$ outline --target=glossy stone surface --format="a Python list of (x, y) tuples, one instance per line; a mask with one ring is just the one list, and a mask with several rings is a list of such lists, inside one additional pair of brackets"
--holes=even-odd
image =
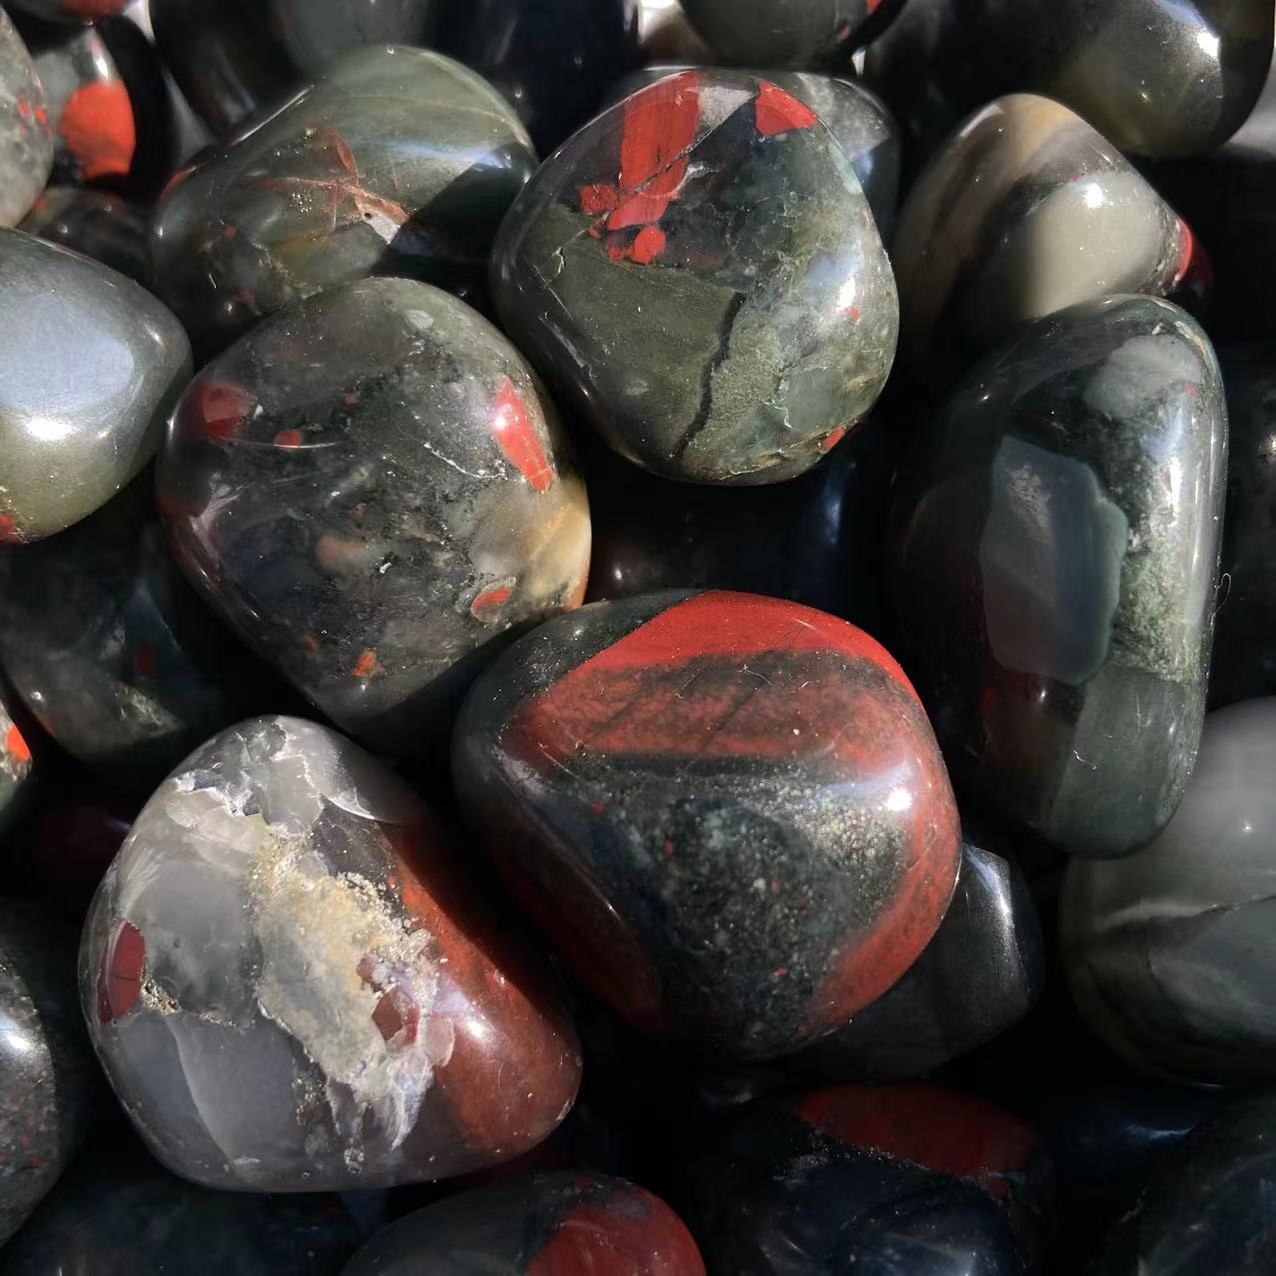
[(98, 509), (143, 468), (158, 446), (163, 422), (191, 373), (190, 347), (179, 322), (152, 295), (127, 278), (78, 255), (21, 232), (0, 230), (0, 540), (28, 542), (59, 532)]
[(526, 134), (505, 100), (479, 77), (441, 55), (402, 47), (383, 47), (354, 53), (258, 127), (179, 174), (166, 190), (157, 212), (152, 251), (156, 286), (187, 325), (197, 350), (218, 350), (264, 317), (333, 285), (375, 273), (424, 277), (447, 287), (480, 282), (497, 224), (536, 164)]
[(486, 77), (510, 99), (542, 155), (547, 155), (596, 112), (608, 87), (638, 61), (637, 0), (455, 0), (442, 47)]
[(47, 181), (53, 162), (53, 139), (42, 88), (29, 51), (6, 14), (0, 9), (0, 226), (11, 227), (23, 218)]
[[(899, 132), (888, 107), (875, 93), (853, 78), (804, 72), (753, 70), (728, 71), (716, 70), (713, 76), (724, 83), (736, 83), (747, 90), (756, 86), (757, 80), (766, 80), (814, 110), (842, 147), (852, 165), (872, 211), (881, 237), (888, 242), (893, 230), (898, 196), (901, 157)], [(637, 91), (695, 67), (665, 64), (648, 66), (625, 77), (613, 87), (608, 102), (617, 102)]]
[(1115, 1049), (1138, 1066), (1178, 1078), (1245, 1083), (1276, 1078), (1276, 1012), (1268, 995), (1276, 965), (1276, 897), (1270, 887), (1272, 847), (1276, 844), (1276, 804), (1271, 795), (1271, 767), (1276, 764), (1276, 698), (1230, 706), (1208, 715), (1197, 768), (1174, 818), (1160, 836), (1139, 854), (1117, 863), (1071, 865), (1062, 897), (1061, 933), (1069, 979), (1077, 1003), (1093, 1027)]
[(0, 699), (0, 828), (6, 828), (20, 813), (34, 787), (34, 758), (31, 748), (20, 727), (15, 723), (6, 692)]
[(741, 484), (781, 482), (810, 468), (864, 416), (879, 395), (894, 357), (898, 315), (893, 275), (858, 180), (837, 141), (809, 107), (768, 81), (748, 87), (702, 70), (663, 80), (602, 113), (542, 166), (510, 210), (493, 251), (492, 288), (501, 323), (577, 414), (621, 454), (657, 474), (685, 481)]
[(1214, 150), (1244, 123), (1259, 96), (1272, 59), (1274, 7), (1263, 0), (1132, 0), (1117, 4), (1078, 0), (1063, 4), (1045, 0), (969, 0), (958, 7), (987, 66), (1013, 82), (1007, 86), (1029, 88), (1071, 106), (1122, 151), (1152, 156), (1194, 155)]
[(890, 1276), (1023, 1276), (1028, 1250), (1016, 1234), (1015, 1210), (1028, 1194), (1040, 1155), (1035, 1134), (1018, 1120), (975, 1098), (924, 1086), (838, 1087), (750, 1105), (733, 1122), (698, 1174), (706, 1206), (699, 1234), (709, 1270), (764, 1276), (865, 1271)]
[(37, 18), (66, 23), (89, 24), (122, 12), (130, 0), (10, 0), (12, 7)]
[(1073, 304), (1113, 293), (1167, 294), (1200, 286), (1208, 267), (1188, 227), (1109, 142), (1065, 106), (1041, 97), (1021, 93), (993, 101), (967, 120), (933, 157), (910, 192), (901, 213), (895, 245), (902, 323), (901, 344), (916, 367), (945, 380), (1023, 325)]
[(793, 1060), (794, 1067), (839, 1079), (887, 1079), (923, 1076), (952, 1059), (993, 1039), (1022, 1019), (1039, 997), (1045, 981), (1045, 956), (1040, 924), (1029, 891), (1018, 868), (1010, 861), (965, 840), (962, 849), (962, 865), (954, 897), (938, 931), (912, 967), (889, 991), (866, 1007), (846, 1025)]
[(667, 592), (603, 604), (548, 622), (498, 658), (473, 687), (456, 727), (452, 767), (464, 813), (486, 837), (505, 874), (582, 979), (636, 1026), (746, 1056), (782, 1055), (829, 1031), (891, 986), (930, 940), (950, 899), (958, 867), (959, 833), (951, 793), (925, 714), (898, 665), (872, 638), (844, 622), (795, 604), (744, 594)]
[(540, 1175), (461, 1194), (404, 1217), (376, 1236), (346, 1267), (342, 1276), (414, 1276), (428, 1269), (430, 1276), (479, 1276), (496, 1271), (505, 1276), (548, 1276), (595, 1273), (607, 1276), (703, 1276), (704, 1266), (690, 1232), (673, 1211), (655, 1195), (621, 1179), (576, 1171)]
[(444, 0), (268, 0), (259, 7), (268, 14), (271, 28), (292, 65), (303, 75), (317, 75), (360, 46), (393, 44), (434, 47)]
[(123, 787), (148, 794), (198, 743), (243, 715), (248, 707), (242, 653), (213, 620), (172, 561), (163, 529), (152, 511), (150, 475), (143, 475), (130, 489), (75, 527), (32, 546), (0, 547), (0, 665), (22, 700), (47, 733), (71, 754)]
[(1065, 851), (1099, 857), (1127, 854), (1150, 841), (1171, 816), (1192, 771), (1204, 709), (1225, 475), (1226, 419), (1218, 367), (1211, 345), (1195, 322), (1168, 302), (1144, 297), (1112, 297), (1070, 308), (1023, 330), (970, 373), (920, 440), (897, 479), (889, 571), (894, 573), (903, 645), (958, 783)]
[(74, 987), (74, 940), (36, 909), (0, 900), (0, 1244), (12, 1237), (71, 1161), (87, 1134), (92, 1108), (98, 1099), (96, 1071), (77, 1011)]
[(1210, 677), (1211, 703), (1223, 704), (1276, 693), (1276, 517), (1276, 343), (1268, 343), (1220, 353), (1228, 407), (1229, 429), (1229, 460), (1218, 611)]
[(226, 1276), (336, 1276), (360, 1239), (354, 1222), (336, 1196), (318, 1194), (290, 1197), (208, 1191), (185, 1183), (138, 1155), (121, 1155), (114, 1139), (111, 1147), (95, 1149), (77, 1164), (0, 1257), (2, 1276), (48, 1276), (52, 1272), (98, 1276)]
[(469, 896), (448, 839), (425, 806), (387, 769), (334, 732), (299, 719), (257, 718), (216, 736), (184, 762), (147, 803), (99, 891), (86, 923), (80, 966), (81, 998), (94, 1043), (114, 1089), (149, 1147), (171, 1170), (209, 1187), (288, 1191), (369, 1188), (452, 1176), (511, 1159), (543, 1140), (568, 1112), (579, 1080), (579, 1056), (574, 1031), (537, 972), (500, 934), (490, 906)]
[(224, 616), (294, 684), (344, 728), (392, 752), (417, 744), (485, 659), (479, 650), (511, 627), (577, 604), (583, 596), (589, 560), (589, 516), (584, 488), (565, 451), (556, 416), (517, 352), (479, 315), (449, 295), (413, 280), (365, 280), (315, 296), (261, 326), (201, 372), (178, 405), (158, 472), (158, 493), (180, 563)]
[(741, 65), (767, 65), (800, 69), (848, 55), (866, 21), (877, 9), (881, 0), (827, 0), (817, 4), (807, 0), (682, 0), (682, 7), (694, 25), (725, 62)]
[(1271, 1222), (1271, 1188), (1276, 1169), (1276, 1095), (1268, 1089), (1236, 1100), (1177, 1149), (1145, 1192), (1137, 1208), (1124, 1220), (1097, 1271), (1097, 1276), (1237, 1276), (1262, 1276), (1276, 1269), (1276, 1233)]
[(39, 196), (19, 227), (23, 231), (93, 258), (145, 285), (149, 275), (148, 243), (149, 215), (144, 207), (103, 191), (51, 185)]

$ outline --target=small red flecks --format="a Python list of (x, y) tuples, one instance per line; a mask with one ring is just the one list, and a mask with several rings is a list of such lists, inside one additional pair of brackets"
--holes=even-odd
[(386, 1042), (395, 1046), (409, 1045), (417, 1039), (420, 1020), (420, 1007), (409, 991), (396, 984), (380, 997), (372, 1013), (371, 1019)]
[(811, 108), (770, 82), (762, 82), (755, 106), (756, 127), (763, 136), (770, 136), (811, 127), (817, 122), (818, 116)]
[(1199, 399), (1199, 394), (1198, 387), (1193, 383), (1187, 383), (1185, 387), (1187, 393), (1191, 398), (1195, 400)]
[(360, 402), (360, 397), (357, 391), (347, 392), (344, 398), (345, 405), (351, 407), (355, 406)]
[(301, 445), (303, 438), (301, 431), (295, 428), (288, 428), (278, 432), (274, 438), (274, 445), (282, 449), (295, 449)]
[(0, 514), (0, 543), (21, 543), (22, 538), (18, 532), (15, 519), (10, 514)]
[(662, 849), (664, 856), (671, 856), (674, 851), (674, 845), (671, 840), (666, 840), (663, 844)]
[(141, 931), (129, 921), (122, 921), (117, 927), (105, 950), (97, 988), (97, 1009), (100, 1022), (105, 1024), (124, 1017), (134, 1009), (141, 997), (141, 981), (146, 955), (146, 943)]
[(836, 428), (821, 441), (820, 447), (822, 452), (829, 453), (846, 435), (849, 429), (845, 424)]
[(228, 383), (209, 381), (198, 384), (195, 391), (194, 418), (210, 440), (224, 445), (234, 438), (256, 404), (255, 399), (246, 390)]
[(778, 893), (779, 889), (779, 882), (773, 879), (770, 883), (770, 891), (773, 895)]
[(1183, 242), (1173, 282), (1176, 284), (1182, 281), (1188, 274), (1191, 268), (1196, 249), (1195, 237), (1190, 227), (1184, 222), (1182, 228), (1184, 233)]
[(846, 313), (853, 322), (858, 323), (862, 316), (861, 310), (855, 306), (847, 307)]
[(22, 118), (27, 119), (32, 118), (33, 113), (30, 101), (25, 97), (20, 97), (17, 103), (18, 111)]
[(507, 377), (502, 380), (490, 428), (503, 456), (521, 472), (531, 487), (539, 493), (546, 493), (554, 483), (555, 473), (546, 454), (538, 432), (530, 416), (525, 402), (513, 382)]
[(480, 620), (485, 621), (492, 618), (492, 614), (508, 601), (512, 594), (512, 586), (502, 585), (486, 589), (478, 594), (470, 605), (471, 615)]
[(311, 634), (304, 634), (302, 637), (302, 643), (306, 650), (312, 654), (317, 654), (320, 649), (320, 645), (317, 639)]
[(237, 228), (232, 225), (227, 225), (222, 232), (225, 239), (233, 239), (237, 234)]
[(357, 677), (363, 679), (369, 679), (381, 670), (375, 651), (367, 648), (360, 656), (354, 667), (353, 673)]
[(579, 188), (579, 198), (582, 211), (592, 216), (596, 216), (613, 210), (618, 203), (619, 193), (615, 187), (607, 184), (596, 184)]
[(587, 233), (592, 239), (600, 239), (602, 235), (601, 228), (595, 225), (590, 227)]
[(15, 760), (21, 763), (30, 762), (32, 755), (30, 749), (16, 724), (9, 727), (5, 737), (5, 750)]
[(1080, 180), (1084, 174), (1080, 171), (1074, 171), (1067, 179), (1069, 183), (1074, 183)]
[(789, 972), (787, 967), (781, 967), (774, 971), (774, 977), (779, 978), (787, 977)]
[(601, 815), (605, 813), (607, 809), (607, 803), (602, 800), (598, 800), (591, 803), (591, 809), (594, 814)]
[(144, 677), (152, 677), (156, 670), (156, 651), (154, 646), (148, 644), (138, 649), (135, 656), (134, 663), (139, 674)]
[(351, 519), (357, 523), (361, 522), (366, 515), (367, 509), (367, 503), (361, 502), (352, 507), (350, 514)]
[(237, 304), (249, 306), (255, 305), (256, 301), (256, 297), (254, 291), (245, 287), (238, 290), (233, 296), (231, 300)]
[(632, 249), (632, 258), (637, 264), (644, 265), (648, 264), (661, 254), (667, 246), (667, 237), (659, 227), (649, 226), (640, 231), (634, 241)]

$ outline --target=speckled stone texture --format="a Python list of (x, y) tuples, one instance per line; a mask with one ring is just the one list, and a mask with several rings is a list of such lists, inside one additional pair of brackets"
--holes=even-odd
[(1078, 305), (1029, 327), (973, 369), (917, 444), (897, 480), (889, 568), (895, 582), (903, 646), (957, 782), (1065, 851), (1099, 857), (1127, 854), (1150, 841), (1171, 817), (1192, 771), (1204, 711), (1226, 467), (1226, 417), (1217, 360), (1201, 328), (1171, 303), (1144, 297), (1115, 297)]
[(498, 223), (536, 164), (529, 139), (505, 98), (474, 73), (436, 52), (392, 46), (354, 52), (254, 130), (194, 163), (170, 182), (157, 212), (152, 248), (156, 285), (186, 324), (197, 349), (211, 352), (223, 347), (262, 318), (336, 284), (374, 274), (408, 275), (455, 288), (480, 282)]
[(740, 484), (780, 482), (808, 470), (868, 412), (882, 389), (894, 357), (899, 314), (893, 275), (862, 188), (840, 144), (810, 107), (767, 80), (743, 87), (736, 77), (692, 70), (653, 85), (598, 116), (543, 165), (509, 211), (494, 249), (491, 290), (504, 328), (578, 415), (622, 455), (659, 475), (684, 481)]
[(963, 124), (932, 157), (904, 202), (894, 246), (902, 319), (901, 345), (914, 367), (943, 383), (1025, 323), (1086, 300), (1114, 293), (1184, 294), (1205, 287), (1209, 267), (1189, 228), (1112, 144), (1066, 107), (1042, 97), (1020, 93), (989, 103)]
[[(878, 96), (856, 79), (808, 72), (715, 69), (714, 79), (752, 89), (759, 80), (766, 80), (814, 110), (847, 154), (869, 204), (882, 239), (889, 242), (893, 231), (899, 190), (901, 151), (899, 131), (887, 105)], [(640, 69), (614, 85), (608, 100), (612, 104), (650, 85), (695, 68), (687, 65), (655, 64)]]
[(428, 1269), (430, 1276), (480, 1276), (488, 1272), (519, 1276), (704, 1276), (704, 1265), (690, 1232), (669, 1206), (648, 1191), (618, 1178), (574, 1170), (540, 1175), (461, 1194), (402, 1218), (373, 1238), (344, 1269), (342, 1276), (417, 1276)]
[(818, 4), (807, 0), (683, 0), (682, 8), (705, 39), (726, 62), (741, 65), (760, 65), (800, 69), (839, 58), (846, 59), (867, 19), (878, 9), (880, 0), (824, 0)]
[(214, 738), (179, 767), (143, 809), (90, 909), (81, 950), (80, 994), (95, 1046), (118, 1097), (152, 1151), (173, 1171), (205, 1186), (272, 1191), (343, 1190), (449, 1177), (512, 1159), (544, 1139), (571, 1109), (581, 1066), (574, 1031), (538, 972), (499, 930), (490, 906), (470, 896), (442, 827), (395, 775), (337, 734), (302, 719), (256, 718)]
[(920, 704), (897, 664), (872, 638), (844, 622), (798, 605), (745, 594), (668, 592), (597, 605), (547, 623), (502, 655), (476, 683), (457, 722), (453, 770), (465, 815), (486, 837), (506, 875), (582, 978), (640, 1029), (694, 1040), (730, 1053), (758, 1057), (785, 1054), (833, 1029), (892, 985), (930, 940), (951, 897), (958, 866), (959, 833), (948, 779)]
[(38, 910), (7, 900), (0, 902), (0, 1244), (6, 1241), (18, 1230), (75, 1155), (87, 1135), (92, 1109), (99, 1100), (97, 1074), (77, 1011), (74, 980), (74, 937)]
[(849, 1024), (793, 1059), (793, 1067), (837, 1079), (890, 1079), (922, 1076), (1002, 1034), (1026, 1015), (1042, 992), (1045, 980), (1045, 951), (1037, 913), (1024, 878), (1012, 861), (965, 841), (956, 892), (940, 927), (917, 961), (892, 988), (853, 1017)]
[(47, 181), (53, 163), (53, 138), (42, 88), (29, 51), (6, 14), (0, 9), (0, 226), (11, 227), (23, 218)]
[(483, 318), (448, 294), (414, 280), (366, 280), (315, 296), (260, 327), (200, 373), (175, 412), (158, 473), (159, 499), (180, 561), (207, 596), (253, 646), (340, 725), (381, 748), (401, 752), (418, 743), (435, 717), (443, 718), (488, 654), (480, 650), (512, 626), (576, 605), (584, 594), (589, 557), (589, 516), (583, 484), (571, 464), (552, 406), (513, 347)]
[(1271, 885), (1271, 852), (1276, 840), (1276, 804), (1270, 781), (1276, 761), (1276, 699), (1263, 699), (1218, 710), (1208, 716), (1197, 768), (1177, 813), (1162, 834), (1141, 853), (1115, 863), (1077, 863), (1069, 868), (1062, 897), (1061, 932), (1069, 978), (1076, 1001), (1091, 1024), (1112, 1047), (1138, 1066), (1171, 1076), (1201, 1081), (1247, 1083), (1276, 1080), (1276, 1012), (1269, 992), (1276, 973), (1276, 896)]
[(34, 541), (67, 528), (103, 505), (145, 466), (158, 445), (166, 416), (191, 375), (191, 349), (179, 322), (153, 296), (126, 277), (74, 253), (19, 231), (0, 230), (0, 542)]
[(93, 258), (146, 286), (149, 276), (149, 213), (144, 207), (103, 191), (63, 186), (49, 186), (37, 199), (19, 227), (23, 231)]

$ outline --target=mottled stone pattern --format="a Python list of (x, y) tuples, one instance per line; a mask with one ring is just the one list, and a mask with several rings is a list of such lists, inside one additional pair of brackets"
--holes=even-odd
[(38, 197), (19, 227), (23, 231), (84, 254), (144, 285), (149, 281), (148, 239), (149, 231), (149, 212), (143, 207), (103, 191), (63, 186), (50, 186)]
[(739, 65), (760, 65), (801, 69), (848, 54), (865, 22), (877, 9), (881, 0), (823, 0), (819, 4), (806, 0), (683, 0), (682, 7), (701, 34), (725, 61)]
[[(871, 208), (881, 237), (889, 243), (893, 229), (899, 189), (901, 150), (899, 131), (887, 105), (871, 90), (854, 78), (800, 71), (735, 70), (714, 70), (715, 79), (750, 89), (764, 79), (813, 109), (837, 140), (850, 161)], [(686, 65), (654, 64), (633, 73), (614, 85), (608, 100), (613, 104), (644, 88), (694, 68)]]
[(582, 977), (639, 1027), (754, 1056), (781, 1055), (829, 1031), (891, 986), (932, 937), (952, 893), (958, 862), (958, 825), (946, 774), (914, 691), (886, 651), (855, 627), (807, 608), (749, 594), (657, 594), (592, 606), (544, 625), (497, 660), (475, 685), (457, 724), (453, 769), (466, 816), (485, 834), (509, 878)]
[(217, 350), (268, 315), (332, 285), (374, 274), (400, 274), (458, 288), (481, 280), (497, 224), (536, 164), (529, 139), (506, 100), (481, 78), (443, 55), (392, 45), (351, 54), (264, 123), (180, 173), (166, 190), (157, 214), (153, 244), (156, 285), (186, 324), (198, 349)]
[(993, 1039), (1022, 1019), (1040, 995), (1045, 981), (1045, 950), (1036, 910), (1024, 879), (1014, 863), (967, 841), (962, 848), (962, 866), (953, 900), (937, 933), (911, 968), (889, 991), (858, 1013), (848, 1024), (792, 1060), (794, 1067), (841, 1079), (922, 1077), (952, 1059)]
[(9, 901), (0, 901), (0, 1244), (13, 1235), (46, 1194), (75, 1155), (88, 1132), (91, 1110), (98, 1099), (97, 1074), (77, 1011), (74, 982), (74, 938), (40, 911)]
[(709, 71), (691, 71), (659, 82), (606, 111), (573, 137), (538, 173), (511, 208), (494, 249), (491, 289), (504, 327), (572, 407), (618, 452), (655, 473), (684, 481), (745, 484), (784, 481), (810, 468), (866, 414), (882, 389), (894, 356), (899, 317), (893, 275), (867, 202), (843, 149), (811, 108), (768, 80), (747, 87)]
[(63, 530), (98, 509), (142, 469), (158, 446), (165, 418), (190, 376), (191, 349), (180, 324), (162, 304), (131, 280), (95, 262), (19, 231), (0, 231), (0, 542), (34, 541)]
[(583, 597), (589, 560), (589, 519), (584, 487), (571, 465), (553, 409), (515, 349), (479, 315), (448, 294), (413, 280), (365, 280), (312, 298), (260, 327), (202, 372), (178, 405), (158, 473), (159, 498), (180, 560), (197, 584), (246, 639), (339, 724), (386, 749), (405, 750), (468, 681), (485, 645), (512, 626), (575, 605)]
[(151, 1149), (170, 1169), (206, 1186), (286, 1192), (376, 1187), (456, 1175), (514, 1158), (546, 1137), (570, 1109), (579, 1079), (579, 1057), (573, 1029), (534, 970), (496, 934), (484, 905), (468, 896), (442, 832), (421, 802), (387, 769), (334, 732), (298, 719), (260, 718), (226, 731), (198, 750), (163, 784), (141, 813), (90, 909), (81, 952), (80, 995), (98, 1053), (121, 1102)]
[(1276, 806), (1270, 779), (1276, 760), (1276, 699), (1261, 699), (1215, 711), (1207, 719), (1198, 764), (1179, 809), (1163, 833), (1141, 853), (1114, 863), (1076, 863), (1069, 868), (1062, 897), (1061, 930), (1069, 979), (1079, 1008), (1108, 1044), (1140, 1067), (1177, 1078), (1216, 1082), (1251, 1083), (1276, 1079), (1276, 1012), (1269, 993), (1276, 970), (1276, 898), (1271, 886), (1270, 849), (1276, 836)]
[(127, 789), (148, 793), (195, 746), (242, 715), (248, 705), (241, 651), (214, 621), (172, 561), (162, 526), (154, 514), (149, 472), (101, 510), (62, 534), (29, 546), (0, 547), (0, 664), (23, 702), (48, 734), (73, 755)]
[(12, 227), (24, 216), (47, 181), (53, 163), (53, 137), (42, 88), (29, 52), (7, 15), (0, 10), (0, 226)]
[(1115, 147), (1068, 108), (1042, 97), (1020, 94), (993, 101), (967, 120), (933, 157), (907, 197), (899, 222), (895, 253), (902, 317), (902, 345), (915, 365), (938, 377), (950, 377), (1025, 323), (1085, 300), (1115, 293), (1164, 294), (1197, 286), (1208, 267), (1188, 227)]
[(35, 764), (31, 748), (19, 726), (14, 721), (10, 707), (5, 701), (7, 692), (0, 699), (0, 828), (6, 827), (21, 811), (34, 786)]
[(1226, 466), (1226, 416), (1217, 361), (1202, 330), (1168, 301), (1118, 296), (1079, 305), (1028, 328), (971, 372), (919, 443), (897, 481), (891, 554), (904, 647), (957, 780), (1063, 849), (1090, 856), (1124, 855), (1147, 843), (1172, 815), (1192, 771), (1204, 710)]
[(503, 1276), (570, 1276), (597, 1272), (617, 1276), (704, 1276), (704, 1264), (688, 1228), (662, 1200), (642, 1188), (610, 1176), (574, 1171), (551, 1173), (460, 1194), (403, 1218), (374, 1237), (354, 1258), (342, 1276), (415, 1276), (428, 1268), (431, 1276), (474, 1276), (481, 1271), (501, 1272)]

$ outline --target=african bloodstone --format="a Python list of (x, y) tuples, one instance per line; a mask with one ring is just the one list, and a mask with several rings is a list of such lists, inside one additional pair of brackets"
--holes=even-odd
[(145, 285), (149, 276), (148, 242), (149, 214), (145, 208), (103, 191), (69, 187), (50, 186), (39, 196), (19, 227), (23, 231), (89, 256)]
[(1114, 293), (1164, 294), (1201, 287), (1209, 267), (1186, 224), (1108, 141), (1066, 107), (1042, 97), (1022, 94), (998, 99), (974, 114), (935, 154), (909, 194), (901, 214), (895, 244), (902, 322), (901, 344), (917, 367), (947, 379), (1022, 325), (1076, 303)]
[(879, 0), (771, 0), (682, 0), (682, 7), (701, 34), (727, 62), (742, 65), (765, 65), (800, 69), (848, 55), (866, 21), (878, 8)]
[(1096, 1031), (1116, 1050), (1138, 1066), (1179, 1079), (1247, 1083), (1276, 1080), (1276, 1012), (1269, 992), (1276, 974), (1276, 897), (1270, 885), (1272, 848), (1276, 843), (1276, 803), (1270, 782), (1276, 760), (1276, 699), (1263, 699), (1220, 709), (1207, 718), (1199, 761), (1178, 811), (1160, 836), (1140, 853), (1115, 863), (1077, 863), (1069, 867), (1062, 898), (1061, 932), (1070, 985), (1080, 1008)]
[(980, 364), (958, 388), (901, 471), (896, 490), (891, 553), (904, 646), (957, 782), (1066, 851), (1097, 857), (1127, 854), (1148, 842), (1173, 814), (1194, 764), (1204, 709), (1225, 472), (1226, 420), (1218, 362), (1195, 321), (1168, 302), (1142, 297), (1113, 297), (1072, 307), (1028, 328)]
[(620, 454), (654, 472), (686, 482), (777, 483), (808, 470), (865, 415), (884, 386), (894, 355), (898, 318), (894, 279), (868, 204), (845, 152), (811, 108), (772, 83), (692, 71), (661, 81), (609, 109), (576, 134), (541, 168), (511, 208), (494, 248), (491, 289), (504, 327), (577, 412)]
[(191, 373), (190, 347), (179, 322), (153, 296), (131, 280), (95, 262), (21, 232), (0, 230), (0, 541), (34, 541), (61, 531), (98, 509), (143, 468), (159, 443), (163, 422)]
[(1040, 995), (1045, 981), (1045, 952), (1036, 910), (1021, 873), (1013, 863), (966, 840), (962, 849), (962, 866), (953, 900), (938, 931), (916, 962), (894, 986), (835, 1033), (793, 1059), (794, 1066), (840, 1079), (917, 1077), (923, 1075), (994, 1038), (1023, 1018)]
[(216, 736), (179, 767), (145, 806), (95, 898), (86, 924), (80, 967), (81, 997), (94, 1043), (118, 1096), (150, 1148), (172, 1170), (208, 1187), (292, 1191), (375, 1187), (456, 1175), (514, 1158), (546, 1137), (568, 1112), (578, 1084), (579, 1058), (574, 1032), (536, 970), (505, 942), (487, 905), (471, 897), (442, 828), (419, 800), (387, 769), (334, 732), (299, 719), (258, 718)]
[(668, 592), (603, 604), (548, 622), (498, 658), (471, 690), (454, 735), (454, 775), (465, 814), (486, 836), (504, 872), (582, 978), (636, 1026), (752, 1057), (784, 1054), (831, 1030), (892, 985), (930, 940), (950, 899), (958, 866), (959, 833), (949, 784), (925, 715), (902, 671), (881, 646), (848, 623), (795, 604), (745, 594)]
[(70, 1163), (88, 1131), (91, 1111), (98, 1099), (96, 1070), (77, 1012), (74, 983), (74, 940), (37, 910), (9, 901), (0, 901), (0, 1244), (13, 1235)]
[(360, 46), (394, 44), (434, 47), (445, 0), (268, 0), (256, 7), (266, 10), (272, 30), (293, 65), (303, 74), (316, 75)]
[(704, 1276), (704, 1265), (690, 1232), (669, 1206), (651, 1193), (621, 1179), (578, 1171), (544, 1174), (461, 1194), (404, 1217), (373, 1238), (344, 1269), (342, 1276), (415, 1276), (428, 1270), (431, 1276), (477, 1276), (489, 1272), (510, 1276), (587, 1276)]
[(42, 88), (29, 51), (6, 14), (0, 9), (0, 226), (12, 227), (25, 215), (48, 179), (53, 163), (53, 140)]
[(11, 710), (4, 697), (0, 695), (0, 828), (7, 827), (21, 811), (34, 786), (34, 762), (32, 750), (19, 726), (14, 721)]
[(201, 372), (177, 407), (158, 473), (159, 498), (180, 562), (213, 603), (261, 653), (341, 726), (394, 752), (420, 740), (433, 714), (468, 684), (487, 644), (512, 626), (580, 602), (589, 561), (589, 516), (584, 488), (565, 454), (556, 416), (519, 355), (491, 325), (455, 298), (416, 281), (380, 278), (326, 291), (262, 325)]
[(167, 188), (157, 212), (153, 248), (156, 285), (188, 326), (197, 349), (218, 350), (266, 316), (319, 291), (372, 273), (420, 276), (449, 287), (480, 282), (499, 221), (535, 166), (529, 140), (506, 100), (476, 74), (439, 54), (401, 47), (383, 47), (354, 53), (254, 129), (180, 173)]

